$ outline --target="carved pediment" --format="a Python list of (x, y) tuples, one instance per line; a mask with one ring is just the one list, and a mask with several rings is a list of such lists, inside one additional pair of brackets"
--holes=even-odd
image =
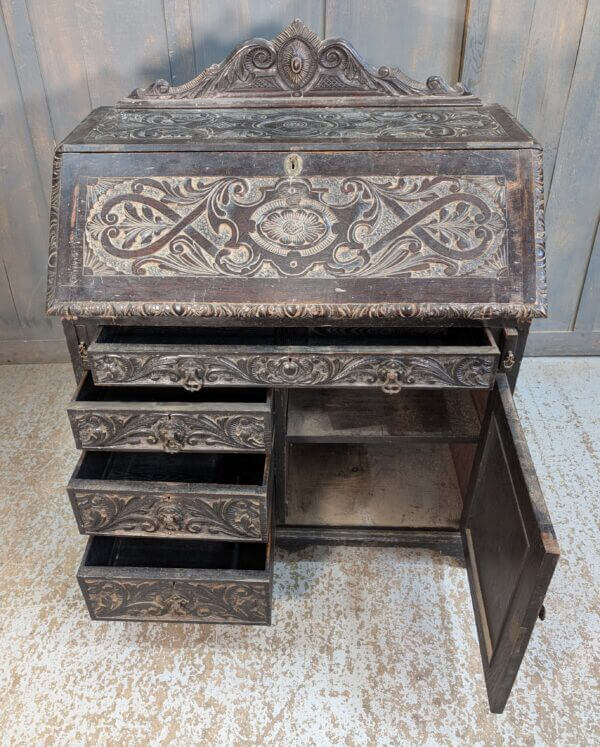
[(452, 86), (438, 76), (430, 76), (424, 84), (404, 75), (399, 69), (382, 66), (377, 69), (368, 65), (347, 41), (337, 38), (323, 40), (299, 20), (295, 20), (271, 41), (259, 38), (247, 41), (235, 48), (223, 62), (210, 66), (194, 79), (180, 86), (173, 86), (164, 80), (159, 80), (146, 88), (138, 88), (131, 93), (128, 101), (171, 102), (178, 100), (219, 101), (223, 104), (232, 99), (254, 100), (259, 99), (271, 100), (316, 97), (323, 99), (355, 97), (444, 97), (454, 99), (472, 98), (460, 83)]

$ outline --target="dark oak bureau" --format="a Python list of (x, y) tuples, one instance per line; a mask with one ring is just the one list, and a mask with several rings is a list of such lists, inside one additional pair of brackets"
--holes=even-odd
[(77, 576), (91, 615), (96, 620), (270, 624), (274, 543), (295, 547), (311, 542), (424, 547), (465, 557), (491, 710), (503, 710), (560, 553), (512, 398), (531, 320), (546, 314), (542, 149), (502, 106), (485, 106), (461, 87), (432, 76), (424, 85), (391, 68), (370, 68), (344, 39), (321, 40), (297, 20), (272, 40), (252, 39), (182, 87), (159, 81), (115, 105), (94, 110), (56, 150), (51, 211), (48, 312), (62, 317), (78, 386), (67, 412), (81, 456), (67, 488), (80, 532), (91, 535)]

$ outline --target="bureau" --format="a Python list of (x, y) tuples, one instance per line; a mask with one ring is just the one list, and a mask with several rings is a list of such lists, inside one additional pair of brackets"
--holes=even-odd
[(62, 317), (78, 385), (67, 412), (81, 456), (67, 489), (79, 530), (90, 537), (77, 576), (91, 616), (97, 620), (270, 624), (274, 543), (293, 546), (314, 542), (423, 547), (465, 558), (491, 711), (503, 711), (558, 558), (558, 546), (512, 398), (530, 322), (546, 313), (542, 149), (502, 106), (485, 106), (461, 87), (431, 76), (424, 85), (391, 68), (370, 68), (344, 39), (322, 40), (297, 20), (272, 40), (251, 39), (182, 87), (159, 81), (115, 105), (94, 110), (55, 151), (50, 234), (48, 312)]

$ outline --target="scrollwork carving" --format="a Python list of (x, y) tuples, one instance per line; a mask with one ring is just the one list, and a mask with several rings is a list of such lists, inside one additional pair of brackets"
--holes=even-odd
[(423, 84), (405, 75), (397, 69), (383, 66), (376, 69), (367, 64), (347, 41), (340, 39), (327, 39), (323, 41), (299, 20), (295, 20), (272, 40), (258, 39), (249, 40), (235, 48), (223, 62), (210, 66), (194, 79), (180, 86), (171, 86), (166, 80), (159, 80), (144, 89), (139, 88), (130, 93), (130, 100), (145, 101), (171, 101), (179, 99), (214, 99), (266, 97), (355, 96), (420, 97), (427, 96), (461, 98), (470, 96), (461, 84), (451, 85), (438, 76), (432, 76)]
[(206, 496), (166, 495), (154, 493), (115, 493), (76, 490), (73, 495), (74, 502), (82, 530), (91, 534), (117, 534), (173, 536), (195, 536), (241, 538), (260, 540), (266, 520), (265, 498), (246, 496)]
[(194, 581), (81, 579), (93, 616), (102, 619), (126, 619), (213, 622), (218, 623), (268, 623), (269, 611), (268, 589), (266, 583), (236, 582), (206, 582)]
[(394, 277), (435, 278), (478, 277), (495, 279), (506, 275), (508, 268), (506, 240), (506, 184), (502, 175), (426, 176), (401, 176), (280, 178), (168, 177), (121, 179), (100, 178), (88, 184), (83, 274), (101, 276), (121, 275), (278, 278), (296, 276), (308, 278), (389, 278)]
[[(261, 450), (265, 448), (265, 425), (264, 416), (247, 415), (191, 414), (174, 413), (169, 415), (153, 412), (134, 413), (130, 412), (116, 412), (86, 411), (82, 412), (71, 412), (71, 421), (74, 431), (79, 437), (82, 448), (95, 449), (141, 449), (162, 450), (172, 453), (185, 450)], [(98, 381), (130, 381), (136, 366), (130, 361), (123, 361), (123, 366), (113, 366), (114, 360), (100, 359), (95, 361), (95, 376)]]
[[(376, 355), (332, 353), (324, 354), (313, 353), (284, 355), (276, 354), (237, 354), (201, 356), (185, 356), (153, 354), (135, 354), (106, 353), (93, 355), (92, 366), (95, 380), (100, 384), (128, 382), (167, 384), (179, 383), (193, 369), (198, 379), (214, 385), (251, 384), (282, 386), (385, 386), (392, 379), (401, 386), (429, 386), (486, 387), (490, 385), (495, 365), (495, 356), (455, 355), (434, 356), (422, 355), (416, 356), (392, 354)], [(114, 357), (121, 358), (123, 366), (111, 366), (109, 360)]]
[(410, 107), (404, 108), (373, 107), (361, 109), (346, 108), (340, 109), (311, 108), (299, 109), (244, 109), (180, 110), (109, 109), (100, 120), (83, 138), (86, 143), (142, 142), (163, 141), (184, 142), (202, 140), (216, 140), (257, 142), (279, 140), (309, 142), (316, 140), (340, 139), (380, 142), (467, 140), (500, 140), (507, 137), (507, 133), (491, 112), (472, 107), (448, 107), (440, 108)]

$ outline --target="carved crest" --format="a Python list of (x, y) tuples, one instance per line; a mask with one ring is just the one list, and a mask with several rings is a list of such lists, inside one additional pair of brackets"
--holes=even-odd
[(341, 98), (362, 96), (371, 97), (439, 97), (473, 99), (460, 83), (451, 86), (438, 76), (432, 76), (423, 84), (405, 75), (397, 69), (383, 66), (376, 69), (367, 64), (347, 41), (337, 38), (322, 40), (297, 18), (271, 41), (259, 38), (247, 41), (235, 48), (223, 62), (210, 66), (194, 79), (180, 86), (171, 86), (166, 80), (159, 80), (148, 87), (134, 90), (127, 101), (152, 101), (196, 100), (198, 104), (220, 100), (222, 104), (231, 99), (287, 99), (297, 97)]

